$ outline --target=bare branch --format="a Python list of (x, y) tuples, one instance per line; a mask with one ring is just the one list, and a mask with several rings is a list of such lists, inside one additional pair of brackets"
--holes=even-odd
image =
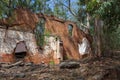
[(72, 11), (71, 6), (71, 0), (68, 0), (68, 6), (61, 2), (59, 2), (61, 5), (65, 6), (74, 17), (77, 17), (77, 13), (76, 15), (75, 12)]
[(87, 29), (87, 25), (86, 25), (81, 22), (80, 25), (86, 27)]

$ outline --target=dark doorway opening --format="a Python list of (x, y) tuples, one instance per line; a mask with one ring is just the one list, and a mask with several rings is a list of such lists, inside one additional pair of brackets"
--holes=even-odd
[(16, 47), (15, 50), (14, 54), (15, 56), (16, 61), (24, 59), (27, 54), (27, 51), (26, 46), (24, 42), (24, 41), (20, 42), (19, 42)]
[(26, 52), (18, 52), (16, 53), (15, 54), (15, 58), (19, 59), (23, 59), (26, 55)]

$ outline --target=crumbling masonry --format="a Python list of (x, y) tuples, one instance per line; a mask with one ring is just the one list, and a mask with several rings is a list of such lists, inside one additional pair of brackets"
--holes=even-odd
[[(14, 11), (13, 16), (10, 17), (5, 19), (0, 20), (0, 62), (7, 62), (9, 63), (17, 61), (17, 57), (18, 59), (20, 55), (23, 55), (22, 58), (25, 62), (32, 62), (36, 64), (54, 62), (55, 64), (59, 64), (60, 62), (61, 61), (65, 59), (73, 59), (77, 60), (81, 59), (84, 55), (88, 55), (92, 52), (91, 51), (90, 45), (91, 41), (90, 37), (86, 35), (83, 31), (79, 29), (75, 23), (70, 21), (65, 21), (56, 17), (52, 16), (48, 16), (43, 14), (35, 14), (26, 9), (23, 9), (19, 8)], [(40, 19), (44, 19), (45, 20), (44, 29), (45, 27), (45, 32), (49, 32), (49, 36), (44, 36), (45, 43), (42, 47), (37, 45), (37, 41), (35, 33), (36, 25), (42, 20)]]

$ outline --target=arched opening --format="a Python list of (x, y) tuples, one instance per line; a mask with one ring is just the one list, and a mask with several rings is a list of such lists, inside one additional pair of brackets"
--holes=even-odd
[(16, 46), (14, 53), (14, 54), (16, 61), (19, 60), (24, 59), (27, 54), (27, 51), (26, 46), (24, 42), (25, 41), (20, 41), (22, 42), (19, 42)]
[(73, 29), (73, 25), (69, 24), (68, 27), (68, 31), (70, 36), (72, 36)]

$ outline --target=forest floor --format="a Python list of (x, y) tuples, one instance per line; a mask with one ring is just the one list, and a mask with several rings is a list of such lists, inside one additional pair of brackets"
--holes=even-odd
[(1, 63), (0, 66), (0, 80), (120, 80), (120, 75), (119, 77), (120, 71), (120, 53), (119, 55), (109, 56), (98, 58), (87, 58), (80, 61), (72, 61), (74, 60), (65, 61), (58, 65), (52, 65), (54, 64), (47, 65), (43, 64), (37, 65), (35, 65), (31, 63), (26, 63), (20, 62), (20, 64), (10, 65)]

